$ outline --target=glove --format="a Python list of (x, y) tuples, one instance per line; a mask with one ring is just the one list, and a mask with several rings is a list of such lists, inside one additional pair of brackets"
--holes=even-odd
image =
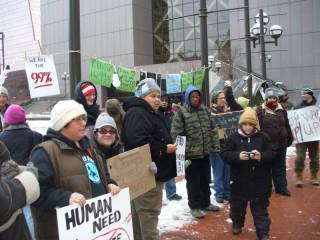
[(25, 171), (29, 171), (34, 174), (37, 179), (38, 177), (38, 168), (35, 167), (33, 163), (34, 162), (28, 162), (26, 166)]
[(1, 177), (4, 178), (10, 179), (14, 177), (20, 173), (19, 165), (14, 161), (13, 160), (9, 160), (4, 162), (3, 162), (1, 166)]
[(190, 160), (185, 160), (185, 168), (186, 168), (191, 165), (192, 161)]
[(150, 166), (150, 170), (154, 175), (157, 174), (157, 167), (155, 163), (155, 162), (152, 161)]

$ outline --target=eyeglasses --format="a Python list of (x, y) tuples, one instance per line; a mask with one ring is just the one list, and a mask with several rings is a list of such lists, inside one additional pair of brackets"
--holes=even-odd
[(81, 115), (75, 118), (73, 118), (73, 120), (78, 122), (83, 121), (87, 122), (87, 116), (85, 115)]
[(102, 128), (101, 128), (96, 131), (103, 135), (110, 134), (111, 135), (115, 135), (116, 133), (116, 131), (111, 129), (109, 130)]

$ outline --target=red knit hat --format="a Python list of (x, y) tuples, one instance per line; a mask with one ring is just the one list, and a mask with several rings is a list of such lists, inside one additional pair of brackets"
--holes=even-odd
[(96, 91), (94, 86), (90, 83), (86, 83), (81, 86), (81, 90), (84, 96), (87, 96), (91, 94), (96, 94)]

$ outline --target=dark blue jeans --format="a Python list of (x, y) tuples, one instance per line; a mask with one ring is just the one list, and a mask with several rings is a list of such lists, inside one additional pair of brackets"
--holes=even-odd
[(282, 147), (284, 148), (279, 148), (276, 152), (276, 154), (272, 162), (272, 175), (274, 187), (276, 193), (281, 193), (287, 190), (286, 168), (286, 147)]
[(211, 154), (210, 155), (210, 161), (211, 163), (214, 180), (215, 197), (218, 198), (229, 198), (230, 196), (230, 166), (222, 159), (220, 154), (218, 153), (213, 153)]
[(175, 178), (173, 178), (171, 179), (166, 182), (165, 183), (166, 198), (169, 199), (174, 195), (176, 194), (176, 185)]

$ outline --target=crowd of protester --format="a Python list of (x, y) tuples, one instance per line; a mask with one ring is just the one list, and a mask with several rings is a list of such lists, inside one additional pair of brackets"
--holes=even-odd
[[(77, 84), (73, 100), (59, 100), (53, 107), (50, 115), (51, 125), (44, 136), (30, 129), (26, 121), (26, 113), (22, 106), (8, 103), (9, 95), (7, 88), (0, 86), (0, 178), (1, 218), (0, 239), (58, 239), (56, 208), (73, 204), (84, 205), (88, 199), (108, 193), (115, 195), (121, 191), (116, 181), (111, 178), (107, 166), (108, 159), (121, 153), (149, 143), (152, 162), (150, 169), (155, 177), (157, 186), (130, 202), (132, 211), (134, 238), (138, 240), (159, 240), (158, 217), (161, 211), (164, 190), (169, 201), (178, 201), (183, 198), (176, 192), (176, 148), (175, 140), (178, 135), (186, 136), (186, 166), (185, 174), (188, 203), (192, 217), (199, 219), (205, 217), (207, 211), (217, 212), (221, 209), (210, 201), (212, 179), (216, 202), (230, 204), (230, 217), (232, 221), (232, 233), (236, 235), (241, 233), (245, 220), (247, 204), (250, 204), (258, 239), (269, 239), (269, 227), (271, 222), (268, 212), (269, 201), (272, 191), (272, 182), (276, 194), (290, 197), (286, 176), (286, 149), (294, 142), (286, 111), (294, 108), (286, 93), (281, 95), (275, 88), (266, 88), (264, 102), (255, 108), (248, 107), (249, 99), (242, 97), (235, 99), (230, 82), (225, 83), (224, 89), (213, 94), (210, 108), (204, 105), (202, 91), (194, 86), (188, 86), (183, 96), (168, 96), (151, 77), (138, 82), (134, 96), (128, 98), (122, 102), (117, 99), (108, 99), (103, 110), (97, 103), (97, 90), (94, 84), (88, 81), (81, 81)], [(319, 141), (296, 144), (297, 156), (295, 163), (296, 187), (304, 187), (303, 172), (307, 150), (310, 158), (311, 185), (319, 185)], [(216, 125), (215, 116), (241, 110), (239, 125), (236, 132), (226, 136), (226, 130)], [(312, 88), (302, 88), (302, 102), (295, 109), (316, 105), (316, 100)]]

